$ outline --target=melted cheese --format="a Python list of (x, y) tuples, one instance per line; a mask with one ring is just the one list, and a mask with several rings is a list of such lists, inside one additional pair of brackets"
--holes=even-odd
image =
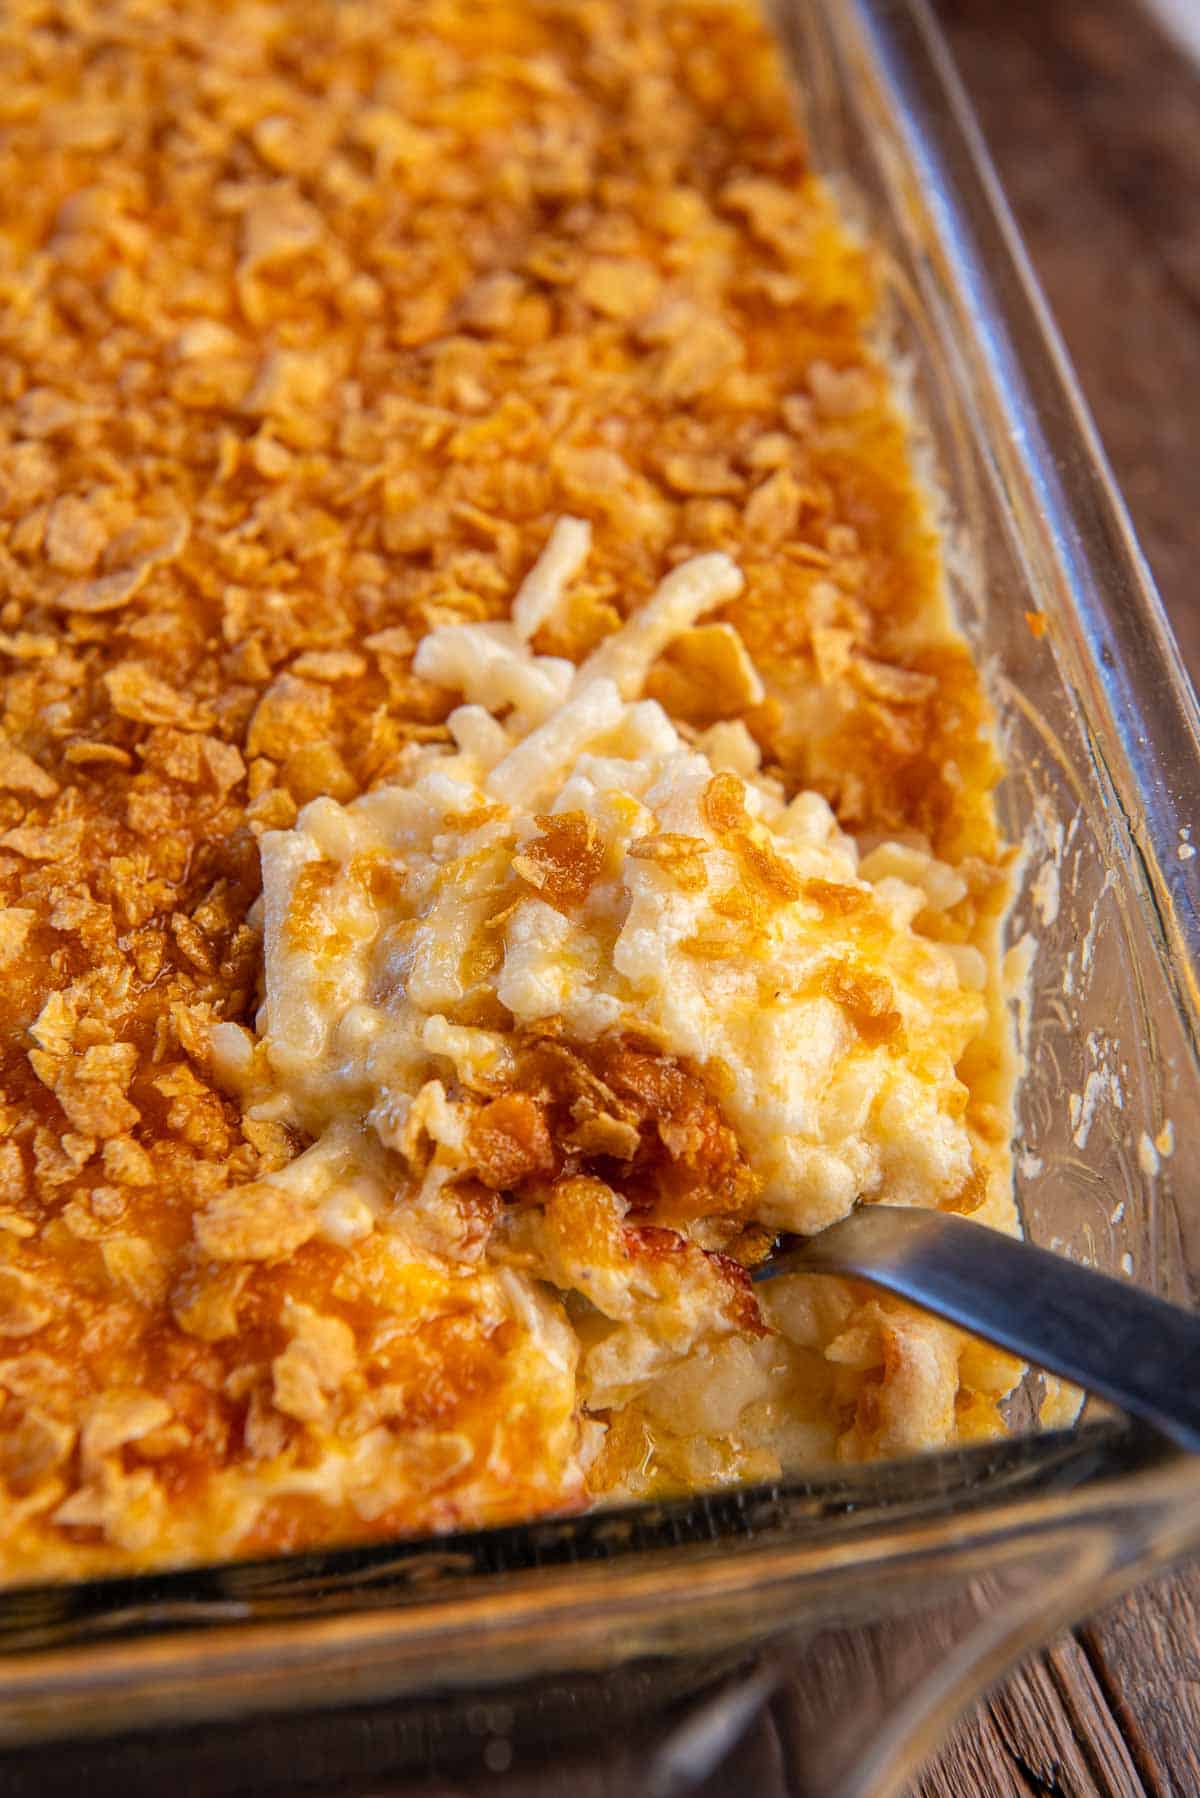
[[(933, 940), (915, 921), (956, 905), (966, 890), (960, 874), (910, 843), (879, 843), (863, 855), (818, 794), (783, 795), (742, 723), (686, 732), (641, 690), (668, 645), (739, 591), (740, 571), (719, 554), (687, 561), (578, 667), (535, 652), (529, 637), (553, 618), (587, 550), (586, 529), (564, 519), (520, 591), (510, 624), (442, 626), (419, 644), (414, 665), (460, 700), (448, 721), (452, 742), (411, 751), (402, 778), (345, 805), (321, 797), (302, 810), (293, 829), (263, 837), (265, 984), (257, 1044), (235, 1026), (218, 1026), (214, 1048), (253, 1113), (310, 1133), (314, 1146), (269, 1180), (308, 1209), (307, 1229), (342, 1244), (381, 1228), (419, 1262), (473, 1267), (472, 1303), (493, 1288), (453, 1197), (465, 1179), (505, 1184), (480, 1162), (480, 1118), (497, 1093), (520, 1090), (521, 1044), (542, 1033), (579, 1056), (630, 1041), (698, 1076), (734, 1137), (753, 1195), (739, 1222), (768, 1231), (818, 1232), (864, 1200), (947, 1206), (987, 1203), (1003, 1222), (1003, 1167), (981, 1158), (958, 1065), (987, 1022), (979, 950)], [(556, 1178), (491, 1228), (485, 1258), (504, 1269), (516, 1327), (549, 1342), (542, 1292), (571, 1292), (581, 1358), (557, 1353), (582, 1418), (640, 1401), (652, 1422), (688, 1359), (742, 1328), (727, 1281), (704, 1254), (716, 1239), (703, 1217), (678, 1228), (685, 1260), (666, 1274), (634, 1230), (612, 1158), (637, 1154), (638, 1132), (610, 1116), (592, 1131), (608, 1162), (558, 1143)], [(743, 1352), (747, 1404), (780, 1382), (792, 1395), (773, 1430), (782, 1440), (828, 1386), (828, 1368), (805, 1393), (790, 1351), (755, 1348), (753, 1331)], [(928, 1350), (938, 1416), (954, 1401), (958, 1350), (937, 1325)], [(771, 1302), (786, 1320), (786, 1292)]]
[[(735, 592), (740, 578), (724, 557), (704, 557), (676, 569), (649, 603), (564, 683), (557, 660), (533, 654), (515, 626), (448, 626), (429, 635), (416, 655), (419, 670), (454, 687), (466, 704), (450, 717), (457, 753), (428, 749), (413, 758), (410, 779), (342, 807), (329, 798), (311, 803), (293, 830), (263, 839), (267, 992), (260, 1022), (269, 1067), (292, 1120), (312, 1132), (364, 1118), (382, 1143), (395, 1146), (421, 1093), (470, 1081), (473, 1066), (500, 1062), (511, 1029), (558, 1019), (570, 1039), (588, 1044), (609, 1031), (640, 1037), (708, 1074), (762, 1187), (756, 1217), (769, 1228), (814, 1233), (869, 1196), (913, 1204), (950, 1203), (972, 1177), (958, 1060), (985, 1020), (977, 972), (966, 957), (913, 931), (913, 920), (932, 900), (953, 903), (965, 889), (952, 870), (900, 844), (877, 848), (865, 862), (818, 795), (785, 800), (771, 779), (718, 773), (702, 742), (685, 740), (658, 704), (637, 697), (655, 657), (697, 617)], [(596, 877), (576, 904), (548, 902), (541, 889), (554, 878), (534, 856), (547, 819), (569, 820), (587, 846)], [(441, 1147), (457, 1153), (454, 1123), (439, 1121)], [(461, 1027), (482, 1014), (500, 1021), (487, 1029)]]

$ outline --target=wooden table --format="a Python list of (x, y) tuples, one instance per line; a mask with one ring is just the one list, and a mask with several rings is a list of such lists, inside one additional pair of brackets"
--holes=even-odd
[[(938, 7), (1004, 184), (1087, 395), (1194, 678), (1200, 678), (1200, 77), (1133, 0), (939, 0)], [(916, 1787), (921, 1798), (1009, 1798), (1200, 1794), (1200, 1564), (1193, 1563), (1129, 1597), (1036, 1658), (966, 1722)]]

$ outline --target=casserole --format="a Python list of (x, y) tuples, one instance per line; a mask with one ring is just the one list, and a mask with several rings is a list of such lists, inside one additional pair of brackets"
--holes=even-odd
[[(487, 1526), (1002, 1435), (1020, 1363), (837, 1281), (749, 1290), (747, 1267), (780, 1229), (813, 1231), (860, 1200), (945, 1206), (1012, 1229), (1010, 1028), (997, 936), (1010, 882), (991, 795), (1000, 771), (979, 674), (950, 623), (938, 541), (886, 371), (869, 352), (875, 248), (851, 239), (806, 163), (778, 53), (757, 10), (702, 0), (609, 0), (590, 13), (524, 0), (491, 15), (507, 51), (489, 49), (470, 5), (234, 14), (231, 50), (206, 43), (204, 0), (144, 35), (101, 4), (28, 79), (46, 102), (6, 132), (5, 165), (24, 201), (3, 234), (14, 267), (45, 271), (27, 306), (10, 286), (15, 436), (2, 506), (8, 633), (0, 845), (7, 1016), (0, 1215), (1, 1580), (78, 1579)], [(261, 23), (300, 48), (274, 88)], [(98, 160), (118, 89), (128, 147)], [(336, 146), (315, 162), (299, 122)]]
[[(964, 156), (962, 140), (937, 94), (937, 62), (913, 21), (833, 7), (827, 20), (790, 18), (815, 104), (810, 129), (834, 168), (852, 168), (875, 213), (869, 224), (895, 257), (898, 345), (917, 361), (917, 395), (941, 459), (940, 480), (971, 552), (985, 554), (986, 592), (966, 550), (957, 560), (960, 611), (982, 659), (998, 662), (994, 684), (1008, 734), (1010, 836), (1031, 841), (1025, 909), (1044, 943), (1032, 971), (1030, 1054), (1021, 1163), (1030, 1232), (1142, 1275), (1177, 1280), (1185, 1268), (1164, 1266), (1171, 1212), (1171, 1131), (1187, 1129), (1192, 915), (1188, 908), (1187, 774), (1196, 748), (1183, 688), (1126, 545), (1101, 472), (1082, 466), (1075, 442), (1049, 456), (1011, 361), (1013, 329), (1027, 330), (1018, 288)], [(1074, 1444), (1021, 1444), (939, 1468), (894, 1469), (854, 1481), (699, 1507), (721, 1540), (737, 1515), (747, 1532), (740, 1550), (655, 1554), (655, 1531), (689, 1534), (697, 1506), (516, 1536), (504, 1554), (586, 1555), (632, 1529), (637, 1555), (617, 1554), (607, 1573), (605, 1600), (621, 1598), (624, 1632), (618, 1645), (589, 1646), (587, 1625), (572, 1629), (567, 1661), (678, 1644), (676, 1605), (686, 1592), (703, 1605), (707, 1639), (748, 1640), (771, 1620), (759, 1583), (814, 1622), (822, 1604), (853, 1609), (879, 1567), (894, 1562), (897, 1594), (908, 1564), (924, 1582), (935, 1549), (945, 1570), (987, 1566), (1015, 1514), (992, 1508), (984, 1467), (1001, 1491), (1018, 1492), (1032, 1557), (1039, 1523), (1060, 1544), (1082, 1516), (1103, 1517), (1105, 1502), (1132, 1508), (1132, 1468), (1155, 1457), (1106, 1432)], [(483, 1595), (466, 1583), (441, 1601), (398, 1608), (384, 1632), (392, 1647), (362, 1672), (384, 1690), (410, 1647), (444, 1631), (445, 1678), (456, 1678), (448, 1629), (456, 1608), (474, 1606), (498, 1624), (491, 1646), (517, 1672), (521, 1581)], [(168, 1579), (155, 1587), (200, 1618), (206, 1596), (265, 1618), (274, 1602), (304, 1608), (314, 1575), (333, 1602), (350, 1563), (334, 1555), (313, 1566)], [(21, 1598), (32, 1646), (38, 1631), (87, 1628), (87, 1607), (141, 1602), (133, 1587)], [(1190, 1512), (1175, 1491), (1187, 1470), (1144, 1471), (1148, 1542), (1163, 1553), (1185, 1536)], [(1108, 1458), (1127, 1475), (1119, 1491), (1100, 1485), (1072, 1506), (1042, 1510), (1031, 1496), (1047, 1471), (1093, 1485)], [(944, 1536), (911, 1520), (933, 1501), (929, 1481), (947, 1497), (962, 1480), (983, 1512)], [(1067, 429), (1051, 353), (1034, 336), (1021, 346), (1054, 430)], [(588, 1570), (556, 1579), (549, 1571), (525, 1596), (550, 1615), (563, 1602), (588, 1612)], [(833, 1528), (804, 1542), (796, 1502), (858, 1511), (842, 1547)], [(992, 308), (970, 234), (983, 234), (992, 277), (1015, 291), (1011, 325)], [(1138, 671), (1159, 693), (1153, 728), (1134, 725)], [(387, 1575), (362, 1553), (352, 1563), (375, 1604), (387, 1593)], [(524, 1646), (529, 1671), (556, 1663), (552, 1628)], [(287, 1660), (294, 1668), (315, 1651), (317, 1637), (298, 1625), (287, 1632)], [(938, 181), (941, 157), (962, 177), (962, 204)], [(231, 1644), (212, 1635), (201, 1658), (214, 1673)], [(986, 323), (977, 343), (963, 332), (965, 314), (977, 311)], [(137, 1657), (132, 1649), (107, 1661), (114, 1682)], [(423, 1565), (417, 1549), (389, 1552), (387, 1564)], [(1055, 1603), (1078, 1603), (1081, 1588), (1057, 1581)], [(334, 1630), (347, 1653), (363, 1619)], [(1094, 1538), (1083, 1530), (1089, 1548), (1088, 1577), (1100, 1577)], [(178, 1656), (182, 1645), (164, 1640), (148, 1658)], [(504, 1598), (511, 1600), (509, 1650), (501, 1627)], [(446, 1553), (486, 1554), (499, 1538)], [(1049, 627), (1039, 636), (1024, 626), (1030, 610)], [(1105, 575), (1100, 584), (1088, 559), (1089, 536)], [(1164, 769), (1183, 776), (1183, 794), (1163, 781)], [(888, 1494), (905, 1520), (888, 1526)], [(1015, 1640), (1019, 1605), (1004, 1624)], [(1138, 654), (1125, 665), (1122, 637)], [(191, 1701), (205, 1703), (200, 1677)]]

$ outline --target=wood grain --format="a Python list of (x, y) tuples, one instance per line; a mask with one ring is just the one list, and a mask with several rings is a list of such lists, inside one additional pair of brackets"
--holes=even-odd
[(912, 1798), (966, 1798), (970, 1795), (1053, 1795), (1060, 1798), (1147, 1798), (1147, 1789), (1082, 1647), (1072, 1637), (1065, 1637), (1016, 1676), (954, 1733), (948, 1745), (913, 1787)]
[(1107, 1700), (1118, 1721), (1148, 1789), (1155, 1794), (1200, 1794), (1200, 1568), (1194, 1566), (1147, 1586), (1087, 1625), (1080, 1636), (1103, 1682)]
[(1135, 0), (939, 0), (939, 12), (1021, 230), (1080, 378), (1190, 667), (1200, 671), (1200, 611), (1195, 574), (1200, 547), (1200, 162), (1200, 76)]

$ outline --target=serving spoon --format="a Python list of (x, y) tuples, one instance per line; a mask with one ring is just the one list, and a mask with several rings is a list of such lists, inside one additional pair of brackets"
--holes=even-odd
[(753, 1282), (801, 1272), (852, 1275), (890, 1291), (987, 1340), (1110, 1401), (1156, 1427), (1181, 1448), (1200, 1453), (1200, 1317), (1116, 1278), (953, 1214), (908, 1207), (866, 1205), (813, 1237), (793, 1240), (750, 1271)]

